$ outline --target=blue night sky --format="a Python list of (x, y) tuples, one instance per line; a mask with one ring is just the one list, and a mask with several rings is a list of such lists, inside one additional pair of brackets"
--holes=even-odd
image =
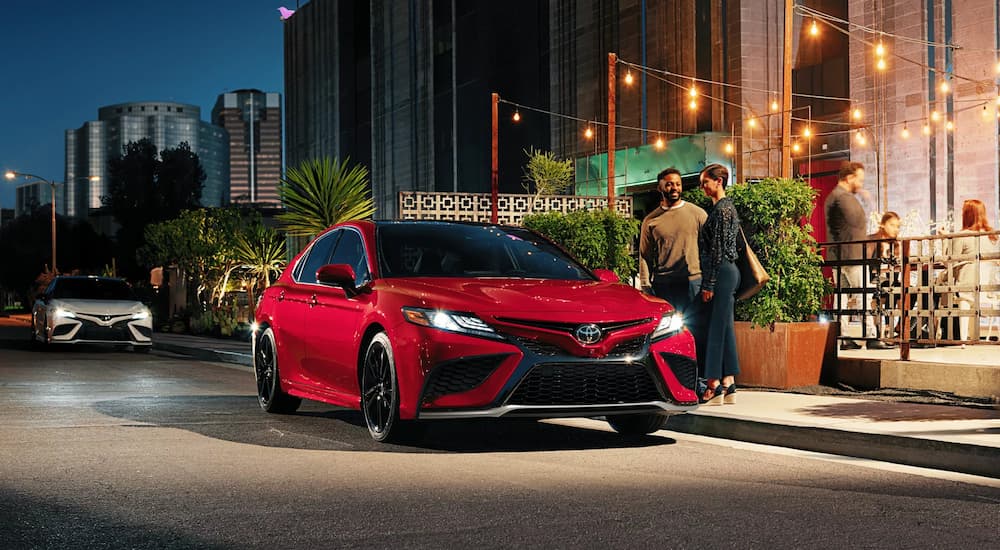
[[(0, 24), (0, 79), (0, 170), (16, 169), (61, 182), (64, 175), (64, 130), (79, 128), (85, 121), (96, 119), (99, 106), (132, 101), (169, 100), (201, 106), (203, 119), (207, 121), (218, 94), (243, 87), (283, 92), (283, 31), (277, 8), (283, 5), (295, 9), (296, 0), (175, 0), (171, 2), (54, 0), (42, 1), (5, 2)], [(0, 206), (14, 208), (14, 183), (0, 178)]]

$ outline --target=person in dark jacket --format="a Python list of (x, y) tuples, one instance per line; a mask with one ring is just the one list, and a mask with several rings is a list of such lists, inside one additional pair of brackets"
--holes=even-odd
[(701, 190), (713, 201), (714, 206), (710, 211), (699, 238), (700, 263), (702, 272), (701, 299), (706, 304), (705, 313), (707, 317), (705, 371), (707, 386), (701, 397), (702, 402), (713, 405), (735, 402), (735, 376), (740, 373), (736, 344), (734, 320), (735, 295), (740, 285), (740, 273), (735, 263), (739, 253), (738, 247), (740, 230), (740, 223), (736, 209), (731, 199), (727, 198), (725, 190), (729, 180), (729, 170), (721, 164), (711, 164), (700, 173)]

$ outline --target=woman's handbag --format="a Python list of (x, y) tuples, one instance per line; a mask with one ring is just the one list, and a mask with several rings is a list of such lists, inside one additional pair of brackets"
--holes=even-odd
[(749, 244), (741, 227), (740, 232), (744, 246), (744, 251), (739, 256), (736, 263), (740, 273), (741, 279), (739, 287), (736, 293), (737, 300), (746, 300), (757, 294), (771, 278), (767, 273)]

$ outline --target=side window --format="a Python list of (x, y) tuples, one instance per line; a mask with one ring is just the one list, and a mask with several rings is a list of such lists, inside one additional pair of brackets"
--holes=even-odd
[(312, 246), (306, 258), (302, 261), (302, 265), (298, 274), (298, 282), (303, 283), (316, 283), (316, 271), (322, 266), (330, 263), (331, 254), (339, 238), (343, 232), (342, 230), (336, 230), (323, 236), (316, 242)]
[(356, 275), (355, 284), (359, 286), (367, 282), (370, 278), (366, 254), (361, 236), (356, 231), (350, 230), (344, 230), (344, 234), (335, 250), (330, 263), (335, 264), (346, 264), (351, 266), (354, 270)]

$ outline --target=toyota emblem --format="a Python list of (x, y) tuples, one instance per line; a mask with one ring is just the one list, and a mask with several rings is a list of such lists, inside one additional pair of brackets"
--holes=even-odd
[(577, 327), (574, 332), (575, 337), (581, 344), (594, 344), (601, 340), (603, 334), (601, 329), (598, 325), (592, 324), (585, 324)]

